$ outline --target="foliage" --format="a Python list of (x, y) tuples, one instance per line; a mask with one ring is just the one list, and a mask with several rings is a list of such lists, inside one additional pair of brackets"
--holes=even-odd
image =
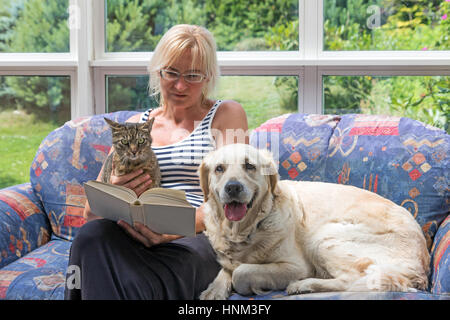
[[(364, 0), (325, 0), (324, 50), (450, 50), (450, 35), (450, 2), (443, 0), (415, 0), (411, 1), (381, 0), (374, 1)], [(449, 131), (450, 108), (449, 99), (449, 77), (393, 77), (386, 79), (359, 76), (361, 77), (324, 77), (324, 96), (326, 112), (337, 113), (354, 112), (395, 114), (417, 119)]]

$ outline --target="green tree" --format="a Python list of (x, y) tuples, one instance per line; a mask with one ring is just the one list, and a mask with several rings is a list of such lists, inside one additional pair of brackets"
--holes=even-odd
[[(51, 1), (29, 0), (23, 3), (23, 7), (15, 7), (9, 12), (14, 12), (13, 28), (6, 44), (11, 52), (69, 52), (69, 30), (67, 24), (68, 12), (67, 14), (68, 1)], [(7, 97), (14, 108), (18, 108), (37, 115), (39, 119), (52, 120), (59, 123), (70, 118), (70, 81), (62, 80), (69, 78), (51, 77), (20, 77), (10, 76), (3, 79), (0, 85), (0, 96)]]

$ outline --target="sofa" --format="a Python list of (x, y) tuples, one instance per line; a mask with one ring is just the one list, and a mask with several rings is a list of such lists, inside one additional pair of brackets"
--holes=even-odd
[[(271, 119), (252, 131), (250, 143), (257, 147), (271, 150), (278, 164), (280, 179), (322, 181), (352, 185), (377, 193), (406, 208), (422, 227), (431, 255), (428, 291), (407, 292), (329, 292), (288, 296), (284, 290), (257, 296), (241, 296), (233, 293), (230, 300), (255, 299), (401, 299), (450, 299), (450, 235), (449, 158), (450, 136), (443, 131), (411, 119), (399, 117), (355, 114), (340, 115), (319, 115), (292, 113)], [(86, 222), (82, 215), (86, 199), (83, 190), (83, 183), (96, 177), (110, 149), (111, 133), (103, 118), (104, 116), (122, 123), (136, 112), (122, 111), (113, 113), (80, 118), (68, 122), (48, 135), (42, 142), (30, 167), (30, 182), (6, 188), (0, 190), (0, 299), (63, 299), (67, 267), (71, 243), (80, 227)]]

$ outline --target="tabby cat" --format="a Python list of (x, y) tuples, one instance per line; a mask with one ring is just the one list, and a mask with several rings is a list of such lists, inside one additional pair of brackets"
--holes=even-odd
[(150, 175), (152, 182), (149, 188), (159, 187), (161, 180), (161, 174), (156, 156), (151, 147), (152, 140), (151, 135), (151, 130), (154, 122), (154, 118), (149, 119), (146, 123), (125, 123), (121, 124), (108, 119), (104, 118), (111, 128), (112, 134), (112, 145), (115, 149), (106, 159), (101, 180), (103, 182), (110, 183), (110, 179), (113, 167), (114, 165), (114, 175), (119, 176), (141, 169), (146, 173)]

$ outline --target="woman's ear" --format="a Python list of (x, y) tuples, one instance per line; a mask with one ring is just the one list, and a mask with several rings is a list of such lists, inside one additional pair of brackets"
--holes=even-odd
[(209, 168), (204, 159), (200, 165), (198, 171), (198, 172), (200, 179), (200, 184), (204, 197), (204, 202), (208, 202), (209, 188)]

